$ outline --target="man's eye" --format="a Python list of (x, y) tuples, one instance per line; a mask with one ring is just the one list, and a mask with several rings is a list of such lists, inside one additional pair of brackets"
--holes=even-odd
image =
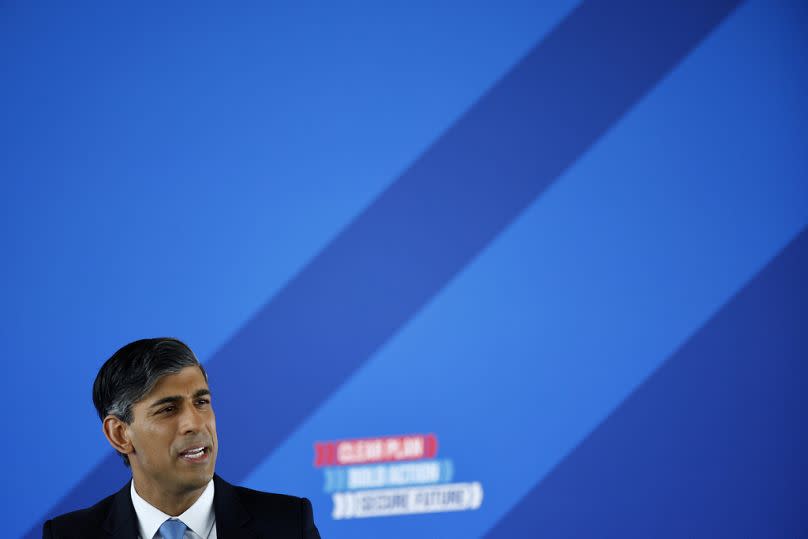
[(163, 408), (157, 413), (170, 413), (174, 411), (176, 407), (172, 406), (168, 406)]
[(210, 404), (210, 401), (207, 399), (201, 399), (197, 400), (197, 405), (203, 406), (206, 405)]

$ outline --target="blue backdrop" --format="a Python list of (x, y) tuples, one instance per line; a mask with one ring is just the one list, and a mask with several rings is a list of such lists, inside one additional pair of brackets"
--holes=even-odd
[(89, 393), (97, 369), (119, 346), (138, 338), (170, 334), (190, 343), (210, 372), (221, 446), (217, 470), (232, 483), (310, 497), (322, 537), (792, 537), (808, 535), (806, 405), (808, 226), (808, 7), (803, 1), (537, 2), (149, 4), (3, 3), (0, 7), (2, 325), (3, 523), (10, 537), (37, 537), (44, 518), (89, 504), (121, 487), (128, 474), (104, 441)]

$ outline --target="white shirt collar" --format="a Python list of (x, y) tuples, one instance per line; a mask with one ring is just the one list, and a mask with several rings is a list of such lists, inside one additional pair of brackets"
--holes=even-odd
[[(176, 518), (183, 521), (190, 530), (200, 537), (207, 538), (215, 522), (215, 517), (213, 509), (214, 489), (213, 481), (211, 480), (199, 498), (183, 513)], [(131, 485), (131, 497), (138, 521), (140, 539), (152, 539), (162, 524), (171, 517), (148, 503), (136, 492), (133, 479)]]

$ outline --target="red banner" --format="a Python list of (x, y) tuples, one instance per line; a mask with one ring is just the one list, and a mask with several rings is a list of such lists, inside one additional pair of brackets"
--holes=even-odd
[(314, 444), (315, 454), (314, 467), (354, 465), (372, 463), (401, 461), (434, 458), (437, 453), (437, 437), (433, 434), (412, 434), (404, 435), (320, 442)]

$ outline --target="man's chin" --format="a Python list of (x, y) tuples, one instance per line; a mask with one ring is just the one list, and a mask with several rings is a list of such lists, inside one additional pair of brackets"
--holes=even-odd
[(183, 482), (190, 487), (195, 488), (200, 488), (207, 485), (213, 477), (213, 469), (187, 471), (181, 475)]
[(197, 492), (199, 495), (209, 483), (212, 478), (212, 474), (208, 475), (197, 474), (193, 476), (184, 475), (175, 478), (173, 485), (165, 485), (167, 489), (169, 489), (175, 493), (175, 495), (185, 496)]
[(191, 468), (182, 465), (176, 472), (175, 477), (177, 484), (182, 490), (189, 491), (203, 488), (210, 482), (213, 477), (215, 467), (211, 466), (200, 467), (196, 466)]

